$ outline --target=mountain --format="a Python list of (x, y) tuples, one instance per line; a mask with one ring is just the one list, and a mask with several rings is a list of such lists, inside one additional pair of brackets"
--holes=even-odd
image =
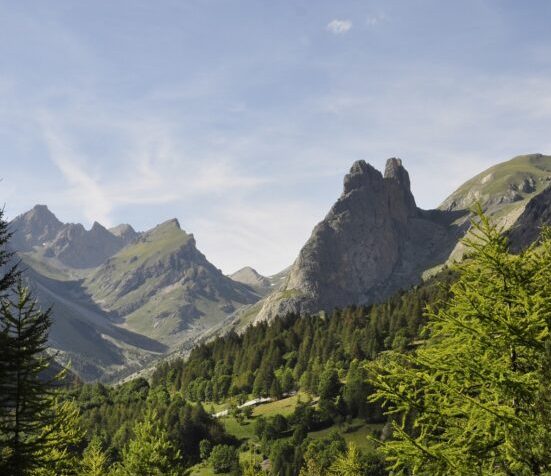
[(537, 240), (541, 231), (543, 226), (551, 226), (551, 184), (549, 184), (545, 190), (533, 198), (527, 205), (513, 226), (509, 231), (508, 236), (514, 250), (521, 250)]
[(289, 313), (308, 313), (331, 310), (349, 305), (379, 302), (401, 289), (410, 287), (451, 260), (460, 258), (462, 254), (460, 239), (468, 232), (471, 215), (469, 208), (478, 202), (489, 216), (505, 228), (511, 227), (519, 218), (527, 204), (541, 193), (551, 179), (551, 157), (538, 154), (517, 157), (488, 169), (462, 185), (435, 210), (423, 210), (417, 207), (410, 189), (409, 176), (400, 159), (392, 158), (387, 161), (384, 175), (362, 160), (356, 162), (345, 177), (343, 193), (324, 219), (314, 229), (310, 238), (303, 247), (283, 285), (254, 306), (256, 316), (246, 315), (246, 320), (256, 322)]
[(66, 224), (61, 223), (45, 205), (36, 205), (32, 210), (15, 218), (10, 225), (14, 234), (11, 241), (12, 247), (21, 252), (27, 252), (39, 260), (45, 258), (54, 259), (60, 264), (69, 268), (80, 269), (96, 267), (125, 246), (128, 241), (128, 234), (124, 236), (114, 234), (95, 221), (90, 230), (86, 230), (83, 225), (70, 223)]
[(211, 264), (197, 248), (193, 236), (182, 231), (177, 220), (170, 220), (144, 233), (138, 233), (129, 225), (120, 225), (110, 230), (95, 222), (89, 231), (80, 224), (63, 224), (45, 205), (37, 205), (32, 210), (15, 218), (10, 224), (13, 236), (9, 246), (16, 250), (23, 262), (26, 278), (43, 307), (53, 306), (53, 324), (50, 335), (50, 345), (59, 352), (59, 360), (71, 362), (73, 370), (84, 380), (102, 379), (107, 381), (120, 378), (143, 367), (167, 353), (191, 347), (195, 341), (220, 326), (238, 307), (256, 302), (260, 296), (249, 286), (232, 280)]
[(11, 229), (13, 233), (11, 244), (17, 250), (23, 252), (30, 251), (36, 246), (41, 246), (55, 238), (64, 225), (57, 218), (45, 205), (37, 205), (31, 210), (15, 218), (11, 223)]
[(250, 287), (233, 281), (211, 264), (197, 248), (194, 237), (181, 229), (177, 220), (170, 220), (143, 234), (132, 243), (110, 258), (86, 278), (83, 285), (93, 300), (101, 305), (104, 310), (116, 313), (123, 321), (125, 327), (171, 345), (181, 344), (184, 340), (210, 328), (242, 305), (256, 302), (259, 298)]
[(442, 210), (464, 210), (470, 208), (477, 202), (481, 204), (483, 209), (492, 214), (500, 210), (502, 214), (512, 210), (519, 210), (519, 205), (523, 205), (524, 201), (536, 195), (545, 189), (550, 182), (551, 176), (551, 157), (540, 154), (530, 154), (516, 157), (508, 161), (496, 165), (482, 172), (466, 182), (455, 191), (438, 207)]
[(252, 268), (247, 266), (230, 275), (230, 278), (234, 281), (244, 284), (252, 288), (256, 291), (261, 295), (264, 295), (271, 291), (272, 283), (270, 279), (259, 274), (256, 270)]
[(127, 224), (121, 224), (111, 228), (108, 230), (114, 235), (122, 239), (122, 240), (125, 245), (129, 244), (141, 235), (135, 231), (131, 225)]
[(464, 253), (460, 240), (469, 230), (472, 206), (478, 201), (489, 216), (507, 231), (516, 248), (524, 247), (536, 238), (541, 225), (551, 223), (551, 157), (534, 154), (517, 157), (480, 173), (453, 192), (437, 210), (423, 210), (417, 206), (410, 187), (410, 178), (400, 159), (394, 158), (388, 160), (383, 174), (364, 161), (356, 161), (344, 179), (343, 192), (325, 217), (314, 229), (292, 266), (273, 276), (264, 277), (248, 266), (228, 277), (208, 261), (198, 249), (193, 235), (182, 230), (177, 220), (169, 220), (145, 232), (136, 232), (130, 225), (124, 224), (108, 229), (97, 222), (88, 230), (79, 224), (62, 223), (45, 205), (39, 205), (14, 219), (9, 226), (14, 233), (10, 244), (23, 260), (26, 277), (44, 308), (53, 305), (53, 324), (50, 340), (62, 360), (72, 362), (73, 370), (84, 380), (100, 379), (113, 381), (140, 370), (168, 354), (185, 353), (197, 343), (232, 329), (242, 331), (250, 324), (288, 313), (310, 313), (382, 301), (396, 292), (421, 282)]
[[(544, 202), (549, 196), (539, 197), (551, 182), (551, 157), (540, 154), (530, 154), (518, 156), (505, 162), (493, 166), (477, 175), (462, 185), (454, 192), (440, 205), (439, 209), (451, 211), (470, 209), (478, 202), (485, 213), (498, 226), (506, 230), (517, 228), (516, 236), (529, 224), (525, 217), (523, 222), (519, 222), (526, 209), (533, 207), (532, 202), (539, 201), (539, 209), (546, 206)], [(465, 247), (460, 241), (449, 256), (448, 262), (456, 261), (462, 258)], [(460, 220), (461, 224), (465, 224), (471, 218), (471, 214), (465, 214)], [(525, 239), (523, 246), (529, 244)], [(531, 238), (536, 238), (534, 232)]]

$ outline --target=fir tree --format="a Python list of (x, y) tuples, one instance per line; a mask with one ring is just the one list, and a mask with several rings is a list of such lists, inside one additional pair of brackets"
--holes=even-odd
[(134, 427), (134, 437), (123, 450), (122, 457), (122, 464), (115, 473), (130, 476), (175, 476), (180, 474), (179, 460), (180, 456), (169, 439), (166, 430), (161, 427), (159, 423), (159, 418), (156, 412), (149, 408), (145, 414), (144, 420), (136, 423)]
[(105, 476), (107, 472), (108, 459), (103, 450), (101, 441), (99, 436), (93, 437), (83, 454), (81, 465), (80, 475), (85, 476)]
[(338, 456), (331, 466), (330, 473), (336, 476), (357, 476), (363, 473), (363, 465), (361, 452), (359, 450), (353, 443), (348, 445), (346, 453), (340, 456)]
[(4, 217), (4, 211), (3, 207), (0, 211), (0, 292), (0, 298), (5, 297), (8, 291), (12, 289), (15, 284), (20, 273), (18, 269), (18, 262), (15, 258), (15, 253), (8, 248), (8, 243), (13, 233), (9, 229), (9, 225)]
[[(17, 267), (17, 263), (14, 258), (14, 253), (8, 249), (8, 243), (12, 235), (7, 222), (4, 218), (4, 208), (0, 209), (0, 299), (5, 298), (14, 285), (19, 274)], [(6, 367), (9, 361), (7, 353), (7, 340), (8, 338), (6, 326), (0, 324), (0, 387), (4, 385), (9, 378)], [(7, 449), (5, 446), (5, 438), (0, 433), (0, 463), (4, 458)], [(7, 409), (2, 405), (0, 405), (0, 421), (6, 416)]]
[(0, 381), (0, 439), (2, 443), (2, 460), (0, 464), (2, 474), (25, 475), (39, 469), (44, 471), (61, 465), (71, 457), (68, 448), (78, 437), (78, 415), (68, 402), (64, 404), (56, 402), (57, 384), (63, 373), (58, 374), (48, 381), (45, 373), (52, 363), (52, 357), (47, 355), (47, 344), (48, 332), (51, 324), (50, 311), (42, 312), (31, 294), (19, 278), (15, 291), (2, 299), (0, 305), (0, 331), (4, 336), (2, 355), (3, 377)]
[(541, 245), (515, 255), (509, 253), (506, 238), (480, 214), (480, 220), (467, 244), (471, 256), (457, 268), (461, 278), (451, 287), (452, 299), (438, 311), (428, 310), (427, 342), (412, 354), (391, 352), (370, 367), (371, 380), (378, 390), (372, 398), (386, 403), (389, 414), (396, 415), (393, 439), (385, 442), (382, 448), (396, 474), (445, 475), (526, 475), (551, 474), (551, 399), (549, 383), (550, 364), (551, 286), (551, 238), (548, 232), (544, 233)]

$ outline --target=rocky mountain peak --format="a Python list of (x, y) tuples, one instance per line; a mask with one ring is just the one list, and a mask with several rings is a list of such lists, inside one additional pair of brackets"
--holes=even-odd
[(253, 289), (269, 289), (271, 286), (270, 280), (267, 278), (261, 275), (253, 268), (248, 266), (242, 268), (229, 276), (233, 280), (247, 285), (253, 287)]
[(50, 211), (46, 205), (35, 205), (31, 210), (15, 218), (11, 224), (11, 229), (14, 234), (11, 241), (12, 246), (19, 251), (26, 251), (31, 250), (34, 246), (41, 245), (45, 242), (52, 240), (63, 227), (63, 223), (59, 221), (55, 215)]
[(140, 234), (136, 232), (132, 226), (128, 224), (121, 224), (108, 230), (114, 235), (118, 237), (122, 240), (125, 245), (132, 243), (134, 240), (140, 236)]
[(406, 189), (410, 190), (410, 182), (409, 175), (407, 171), (402, 164), (402, 160), (398, 158), (389, 158), (386, 163), (384, 177), (386, 179), (395, 180)]
[[(363, 160), (355, 162), (344, 180), (344, 191), (322, 222), (315, 227), (310, 238), (301, 250), (282, 288), (268, 297), (257, 318), (261, 320), (293, 312), (305, 313), (342, 307), (352, 304), (363, 304), (375, 302), (389, 295), (402, 287), (418, 281), (422, 272), (447, 253), (447, 247), (455, 241), (449, 238), (447, 228), (436, 222), (417, 208), (410, 187), (409, 175), (400, 159), (392, 158), (387, 161), (384, 175)], [(433, 252), (438, 243), (438, 253)]]
[(102, 225), (99, 222), (95, 221), (94, 221), (90, 231), (97, 232), (104, 232), (104, 231), (108, 232), (108, 230)]
[(359, 160), (354, 162), (350, 170), (349, 174), (346, 175), (344, 179), (344, 194), (347, 194), (355, 190), (362, 188), (371, 188), (382, 182), (382, 174), (372, 166), (363, 160)]

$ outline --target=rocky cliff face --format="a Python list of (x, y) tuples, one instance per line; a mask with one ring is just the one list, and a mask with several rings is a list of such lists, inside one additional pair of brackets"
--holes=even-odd
[(49, 257), (54, 257), (67, 266), (75, 268), (92, 268), (98, 266), (125, 246), (125, 241), (120, 237), (116, 236), (110, 232), (104, 227), (95, 221), (92, 227), (88, 232), (81, 224), (67, 224), (60, 230), (55, 238), (44, 246), (44, 256)]
[(514, 250), (519, 250), (525, 248), (538, 239), (541, 232), (542, 227), (547, 226), (551, 226), (551, 184), (543, 192), (533, 198), (527, 205), (509, 232), (508, 236), (511, 245)]
[(314, 312), (354, 304), (363, 304), (383, 299), (399, 289), (419, 281), (423, 271), (442, 260), (455, 244), (461, 231), (451, 223), (456, 214), (436, 211), (426, 212), (417, 208), (410, 187), (409, 176), (400, 159), (392, 158), (387, 161), (384, 175), (362, 160), (355, 162), (344, 181), (344, 191), (323, 221), (316, 226), (310, 238), (300, 252), (282, 289), (268, 296), (256, 320), (269, 319), (278, 314)]
[(46, 205), (37, 205), (26, 213), (19, 216), (11, 222), (10, 227), (13, 234), (11, 241), (12, 247), (18, 251), (30, 251), (36, 246), (41, 246), (54, 239), (63, 227), (63, 223), (58, 220), (53, 213), (50, 212)]
[(284, 284), (255, 306), (256, 321), (290, 313), (308, 313), (356, 304), (366, 304), (382, 300), (398, 290), (410, 287), (445, 264), (462, 258), (465, 249), (460, 240), (468, 232), (471, 217), (470, 208), (479, 203), (484, 211), (497, 225), (505, 229), (513, 228), (510, 235), (514, 246), (522, 248), (536, 239), (541, 224), (551, 223), (551, 189), (543, 191), (551, 181), (551, 155), (531, 154), (517, 157), (492, 167), (469, 180), (449, 196), (438, 209), (427, 211), (417, 208), (410, 190), (409, 176), (399, 159), (388, 159), (384, 175), (363, 161), (356, 162), (344, 180), (343, 193), (323, 221), (316, 226), (310, 238), (300, 252)]

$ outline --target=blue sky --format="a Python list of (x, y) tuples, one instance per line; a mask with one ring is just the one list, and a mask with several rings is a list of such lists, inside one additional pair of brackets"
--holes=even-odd
[(274, 273), (291, 263), (309, 234), (341, 192), (342, 178), (354, 160), (364, 159), (381, 169), (387, 157), (400, 156), (409, 171), (418, 205), (435, 208), (456, 186), (484, 168), (522, 153), (551, 153), (551, 1), (483, 1), (296, 1), (168, 0), (0, 1), (0, 189), (10, 218), (44, 202), (63, 221), (112, 225), (127, 221), (141, 231), (172, 217), (178, 217), (183, 228), (194, 233), (201, 251), (226, 273), (248, 264), (265, 274)]

